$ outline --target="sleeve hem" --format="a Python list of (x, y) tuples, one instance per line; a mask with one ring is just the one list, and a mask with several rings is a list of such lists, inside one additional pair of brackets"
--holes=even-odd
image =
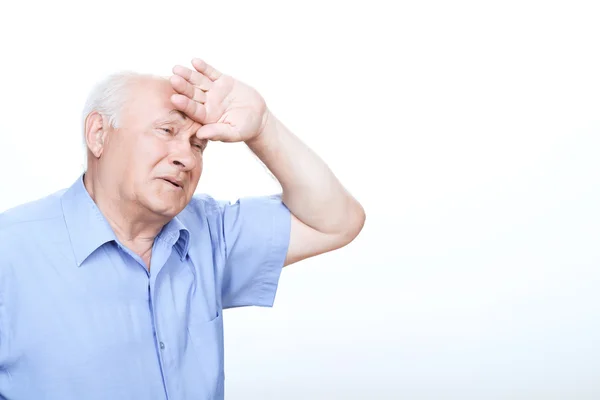
[(258, 274), (255, 283), (257, 287), (257, 306), (268, 307), (272, 307), (274, 303), (279, 281), (289, 246), (291, 229), (291, 214), (288, 208), (282, 203), (277, 212), (273, 213), (271, 223), (271, 239), (269, 248), (269, 256), (265, 262), (260, 274)]

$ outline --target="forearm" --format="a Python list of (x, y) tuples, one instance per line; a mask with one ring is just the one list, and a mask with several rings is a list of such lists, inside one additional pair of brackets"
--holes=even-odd
[(362, 227), (365, 218), (363, 208), (346, 190), (322, 159), (279, 121), (273, 114), (269, 114), (262, 132), (255, 138), (246, 143), (278, 180), (283, 190), (283, 201), (290, 210), (301, 222), (322, 233), (332, 234), (355, 235)]

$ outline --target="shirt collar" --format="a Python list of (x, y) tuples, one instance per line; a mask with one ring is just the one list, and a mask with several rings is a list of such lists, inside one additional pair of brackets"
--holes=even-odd
[(158, 238), (163, 240), (170, 246), (174, 246), (179, 254), (182, 261), (187, 257), (189, 249), (190, 239), (189, 231), (183, 223), (178, 217), (175, 217), (164, 226), (158, 236)]
[[(108, 222), (89, 194), (83, 183), (84, 174), (81, 174), (71, 187), (63, 194), (61, 200), (64, 217), (73, 250), (78, 267), (97, 249), (107, 242), (113, 241), (119, 242)], [(161, 229), (158, 238), (175, 247), (183, 261), (188, 254), (190, 238), (189, 231), (179, 218), (175, 217)]]

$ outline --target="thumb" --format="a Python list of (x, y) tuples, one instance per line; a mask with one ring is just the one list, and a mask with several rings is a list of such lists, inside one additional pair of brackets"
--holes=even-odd
[(228, 124), (222, 123), (213, 123), (202, 126), (197, 132), (196, 135), (199, 139), (205, 139), (213, 141), (232, 142), (236, 141), (236, 135), (232, 126)]

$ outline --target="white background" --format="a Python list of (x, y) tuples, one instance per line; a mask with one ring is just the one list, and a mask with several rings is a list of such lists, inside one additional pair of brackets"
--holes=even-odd
[[(168, 75), (172, 66), (200, 56), (221, 70), (259, 89), (276, 115), (321, 155), (368, 212), (362, 235), (348, 247), (295, 265), (283, 272), (274, 309), (250, 308), (226, 311), (226, 398), (232, 399), (600, 399), (600, 11), (596, 2), (559, 1), (265, 2), (185, 1), (3, 2), (0, 7), (0, 211), (69, 186), (82, 171), (81, 107), (92, 84), (109, 72), (125, 69)], [(224, 199), (276, 192), (278, 187), (243, 145), (210, 144), (199, 190)]]

